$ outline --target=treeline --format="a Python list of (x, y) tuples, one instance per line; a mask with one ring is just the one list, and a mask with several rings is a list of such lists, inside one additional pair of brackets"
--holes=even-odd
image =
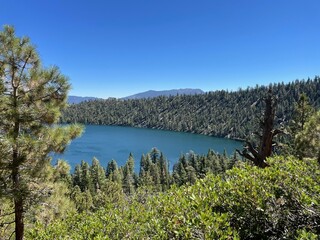
[(216, 153), (211, 150), (208, 151), (207, 155), (198, 155), (192, 152), (181, 156), (178, 161), (173, 167), (173, 171), (169, 172), (169, 164), (163, 153), (154, 147), (149, 153), (141, 157), (139, 174), (134, 172), (134, 159), (132, 154), (130, 154), (127, 161), (124, 166), (119, 167), (115, 160), (110, 161), (105, 169), (101, 166), (98, 159), (93, 158), (91, 166), (83, 160), (80, 164), (76, 165), (74, 173), (70, 175), (68, 182), (71, 186), (71, 198), (75, 203), (76, 207), (80, 212), (86, 210), (93, 210), (103, 206), (109, 201), (111, 196), (116, 197), (112, 191), (122, 192), (128, 196), (132, 196), (138, 189), (144, 188), (152, 192), (163, 192), (169, 189), (173, 185), (181, 186), (187, 184), (194, 184), (197, 179), (201, 179), (210, 174), (220, 174), (233, 167), (238, 160), (236, 152), (233, 157), (228, 157), (226, 153), (222, 155)]
[[(245, 139), (256, 127), (257, 123), (255, 119), (261, 112), (264, 107), (261, 100), (270, 86), (257, 86), (253, 88), (241, 89), (235, 92), (221, 91), (209, 92), (204, 94), (191, 96), (187, 95), (183, 95), (168, 97), (163, 96), (150, 99), (124, 100), (112, 99), (91, 101), (69, 106), (64, 112), (61, 121), (65, 123), (74, 123), (129, 126), (162, 129), (195, 133), (222, 137), (237, 138)], [(281, 123), (286, 123), (291, 120), (294, 107), (294, 102), (298, 102), (300, 94), (305, 93), (309, 99), (312, 106), (316, 108), (320, 108), (320, 79), (317, 75), (314, 79), (310, 79), (292, 82), (287, 84), (281, 83), (270, 85), (274, 94), (278, 97), (278, 103), (276, 116)]]

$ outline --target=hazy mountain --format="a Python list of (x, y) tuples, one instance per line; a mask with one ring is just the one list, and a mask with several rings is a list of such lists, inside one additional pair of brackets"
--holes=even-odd
[(168, 96), (185, 95), (189, 95), (202, 94), (205, 92), (200, 89), (192, 89), (186, 88), (188, 89), (176, 89), (160, 91), (150, 90), (145, 92), (139, 93), (129, 96), (122, 98), (123, 99), (132, 99), (151, 98), (161, 96)]
[(71, 104), (75, 104), (85, 101), (90, 101), (99, 99), (100, 98), (92, 97), (88, 97), (72, 96), (68, 96), (68, 103)]

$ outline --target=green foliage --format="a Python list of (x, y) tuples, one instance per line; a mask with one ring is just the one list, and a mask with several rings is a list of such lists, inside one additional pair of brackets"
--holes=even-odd
[(310, 117), (308, 121), (306, 122), (303, 130), (297, 134), (295, 138), (295, 142), (297, 154), (300, 158), (308, 157), (317, 158), (319, 163), (320, 163), (320, 111), (318, 111)]
[(123, 178), (122, 183), (124, 192), (129, 195), (132, 194), (133, 194), (134, 190), (135, 183), (134, 172), (134, 162), (133, 155), (130, 153), (128, 160), (123, 168)]
[(311, 116), (315, 113), (316, 109), (311, 106), (310, 101), (306, 94), (302, 93), (300, 96), (298, 101), (294, 103), (293, 115), (291, 120), (286, 128), (286, 135), (282, 140), (283, 145), (282, 152), (283, 154), (300, 155), (299, 150), (300, 146), (297, 146), (297, 142), (295, 139), (298, 134), (302, 135), (301, 134), (301, 132), (305, 130), (305, 126), (306, 124), (309, 120)]
[(230, 164), (230, 160), (226, 153), (222, 155), (217, 154), (210, 149), (206, 155), (198, 155), (192, 152), (191, 152), (186, 155), (182, 155), (179, 159), (177, 163), (173, 167), (173, 172), (172, 174), (173, 182), (179, 186), (183, 185), (187, 183), (194, 184), (197, 179), (204, 178), (208, 173), (217, 174), (224, 173), (228, 169), (233, 167), (237, 159), (234, 159), (234, 164)]
[(303, 131), (304, 129), (305, 124), (314, 112), (314, 110), (310, 104), (310, 100), (309, 99), (305, 93), (302, 93), (299, 98), (299, 99), (295, 104), (292, 120), (290, 125), (290, 129), (291, 129), (293, 135), (295, 135), (299, 132)]
[(27, 239), (183, 239), (318, 239), (320, 232), (319, 224), (320, 218), (320, 170), (316, 161), (311, 159), (299, 160), (292, 158), (277, 157), (267, 160), (271, 163), (269, 168), (261, 169), (245, 163), (237, 163), (237, 167), (227, 171), (224, 175), (210, 175), (203, 179), (197, 180), (193, 186), (173, 187), (165, 192), (151, 195), (141, 188), (129, 199), (124, 199), (108, 204), (93, 214), (87, 213), (74, 214), (62, 221), (57, 221), (46, 228), (40, 223), (28, 232)]

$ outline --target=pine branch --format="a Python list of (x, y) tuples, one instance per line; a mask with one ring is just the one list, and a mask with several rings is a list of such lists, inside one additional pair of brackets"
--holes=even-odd
[(0, 227), (3, 227), (5, 225), (10, 225), (14, 223), (15, 221), (14, 220), (10, 222), (4, 222), (0, 223)]
[(14, 214), (16, 212), (13, 212), (9, 213), (0, 215), (0, 217), (2, 217)]

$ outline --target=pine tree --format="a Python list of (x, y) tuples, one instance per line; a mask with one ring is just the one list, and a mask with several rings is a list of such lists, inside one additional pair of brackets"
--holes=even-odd
[(133, 155), (130, 153), (129, 157), (123, 169), (123, 179), (122, 183), (123, 189), (125, 193), (130, 195), (131, 194), (134, 192), (134, 162)]
[(82, 160), (81, 163), (80, 167), (81, 169), (81, 179), (80, 188), (83, 192), (87, 190), (93, 190), (91, 174), (90, 169), (90, 167), (88, 163)]
[(72, 180), (71, 179), (70, 170), (70, 166), (66, 161), (59, 159), (56, 164), (54, 168), (54, 181), (63, 181), (67, 183), (70, 186)]
[(130, 153), (127, 161), (128, 169), (131, 175), (132, 174), (133, 176), (134, 170), (134, 158), (132, 154), (133, 153)]
[(303, 131), (304, 129), (305, 124), (314, 112), (314, 110), (310, 104), (309, 99), (306, 94), (305, 95), (304, 93), (300, 95), (299, 100), (296, 104), (295, 102), (295, 107), (291, 124), (290, 128), (293, 136), (297, 134), (299, 132)]
[(319, 111), (315, 113), (314, 113), (305, 124), (305, 126), (303, 130), (296, 135), (295, 139), (295, 143), (297, 154), (300, 159), (307, 157), (314, 158), (316, 158), (320, 165), (320, 111)]
[(107, 166), (106, 173), (106, 177), (109, 178), (112, 174), (114, 171), (118, 169), (118, 166), (115, 160), (113, 160), (109, 162)]
[(287, 144), (286, 145), (285, 151), (293, 155), (299, 155), (298, 148), (299, 150), (299, 146), (297, 146), (297, 142), (295, 139), (297, 135), (304, 131), (305, 127), (305, 125), (315, 111), (315, 109), (310, 105), (309, 98), (308, 98), (305, 93), (301, 94), (298, 101), (294, 105), (294, 110), (292, 120), (290, 121), (289, 128), (289, 134), (286, 140)]
[(140, 163), (140, 170), (139, 174), (140, 178), (143, 178), (146, 173), (150, 171), (150, 167), (151, 163), (149, 155), (142, 155)]
[(121, 185), (121, 183), (122, 179), (121, 174), (116, 161), (114, 160), (112, 160), (112, 161), (108, 163), (106, 171), (106, 178), (109, 180), (113, 182)]
[(151, 163), (156, 163), (159, 158), (160, 152), (157, 148), (152, 148), (151, 152), (149, 153), (151, 161), (153, 162)]
[(232, 169), (236, 164), (238, 160), (237, 156), (237, 152), (235, 150), (232, 158), (231, 158), (228, 165), (228, 169)]
[(199, 170), (199, 163), (197, 155), (193, 152), (190, 152), (188, 155), (188, 161), (190, 164), (195, 170), (197, 173)]
[(53, 67), (48, 69), (42, 67), (39, 57), (35, 48), (27, 37), (16, 37), (14, 28), (6, 25), (0, 35), (0, 110), (1, 114), (0, 121), (0, 187), (1, 191), (0, 196), (4, 196), (13, 200), (14, 204), (15, 226), (15, 239), (23, 239), (24, 229), (24, 218), (25, 208), (29, 203), (25, 202), (28, 200), (36, 201), (38, 199), (33, 198), (36, 192), (42, 192), (35, 189), (31, 189), (32, 182), (41, 181), (41, 174), (43, 174), (44, 166), (50, 163), (51, 158), (48, 154), (51, 152), (63, 152), (69, 141), (80, 134), (81, 128), (74, 126), (70, 126), (62, 127), (55, 124), (59, 119), (60, 113), (66, 106), (66, 100), (68, 91), (70, 87), (66, 77), (62, 75), (57, 67)]
[(104, 184), (106, 179), (105, 172), (98, 159), (94, 157), (92, 161), (92, 164), (90, 168), (90, 173), (93, 187), (95, 192), (97, 192), (97, 190), (102, 188)]
[(161, 152), (159, 161), (160, 177), (160, 181), (162, 189), (163, 192), (169, 188), (170, 179), (170, 175), (168, 167), (168, 163), (162, 152)]
[(73, 180), (73, 185), (74, 187), (77, 186), (80, 188), (82, 180), (81, 175), (82, 175), (81, 170), (81, 168), (79, 164), (77, 164), (75, 168), (75, 171), (72, 176)]

